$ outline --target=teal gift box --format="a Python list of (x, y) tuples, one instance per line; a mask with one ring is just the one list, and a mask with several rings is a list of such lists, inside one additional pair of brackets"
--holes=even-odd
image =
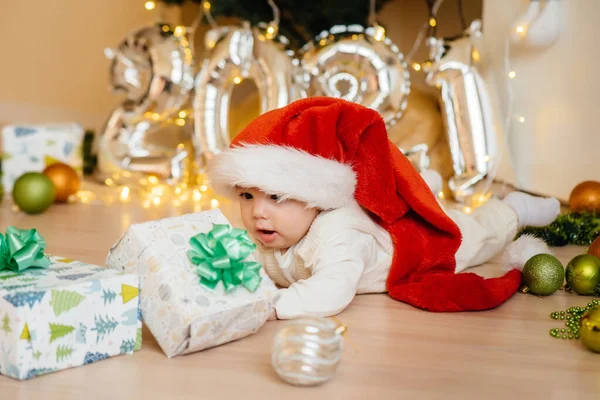
[(50, 265), (46, 269), (30, 268), (19, 273), (8, 270), (0, 271), (0, 374), (21, 380), (29, 379), (40, 375), (86, 364), (123, 354), (130, 354), (141, 348), (141, 319), (139, 295), (139, 280), (137, 276), (112, 269), (50, 255)]

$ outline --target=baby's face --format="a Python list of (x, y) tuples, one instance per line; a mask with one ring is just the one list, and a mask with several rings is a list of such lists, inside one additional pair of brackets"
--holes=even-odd
[(251, 188), (237, 188), (240, 204), (240, 209), (243, 222), (250, 235), (265, 247), (272, 249), (287, 249), (298, 242), (304, 237), (318, 213), (317, 209), (307, 209), (305, 203), (293, 200), (278, 201), (277, 196), (269, 196), (257, 189)]

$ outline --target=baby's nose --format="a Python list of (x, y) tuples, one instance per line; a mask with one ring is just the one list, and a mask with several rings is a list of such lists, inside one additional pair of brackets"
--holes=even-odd
[(268, 215), (268, 208), (266, 202), (259, 199), (254, 200), (253, 209), (253, 214), (254, 218), (258, 218), (263, 219), (267, 217)]

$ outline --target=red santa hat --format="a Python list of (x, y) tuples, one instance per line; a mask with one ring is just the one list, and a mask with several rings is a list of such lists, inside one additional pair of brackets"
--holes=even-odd
[(339, 208), (356, 201), (379, 224), (389, 232), (395, 246), (391, 269), (387, 279), (388, 294), (393, 298), (423, 309), (441, 312), (494, 309), (518, 290), (521, 278), (520, 272), (514, 268), (501, 278), (485, 279), (472, 273), (455, 274), (455, 254), (461, 243), (461, 234), (457, 226), (442, 210), (431, 191), (411, 163), (388, 138), (383, 118), (375, 111), (357, 104), (338, 99), (325, 97), (314, 97), (297, 101), (285, 107), (265, 113), (249, 124), (232, 142), (230, 148), (216, 155), (209, 164), (209, 178), (215, 190), (223, 194), (230, 193), (235, 186), (257, 188), (267, 193), (305, 202), (310, 206), (326, 210)]

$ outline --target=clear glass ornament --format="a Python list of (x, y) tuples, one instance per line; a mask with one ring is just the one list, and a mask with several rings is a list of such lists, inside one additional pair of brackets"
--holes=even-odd
[(275, 337), (272, 355), (272, 363), (275, 370), (281, 378), (293, 385), (302, 386), (309, 386), (321, 384), (332, 378), (336, 371), (342, 356), (344, 338), (343, 334), (346, 330), (345, 325), (323, 318), (303, 318), (297, 320), (293, 320), (289, 322), (279, 330)]

